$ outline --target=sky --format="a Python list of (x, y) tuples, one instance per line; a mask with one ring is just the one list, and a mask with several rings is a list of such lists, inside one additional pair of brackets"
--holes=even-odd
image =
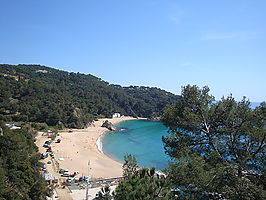
[(181, 87), (189, 84), (201, 87), (208, 85), (212, 93), (217, 99), (232, 94), (239, 101), (245, 95), (250, 101), (257, 102), (266, 101), (266, 0), (143, 0), (22, 0), (0, 0), (1, 15), (0, 20), (0, 63), (11, 64), (39, 64), (67, 71), (91, 74), (111, 83), (125, 86), (134, 85), (140, 85), (158, 87), (177, 94), (181, 93)]

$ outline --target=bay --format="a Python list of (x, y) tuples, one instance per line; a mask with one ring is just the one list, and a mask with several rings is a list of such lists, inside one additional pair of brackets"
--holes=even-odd
[(161, 122), (156, 121), (140, 120), (132, 120), (128, 121), (122, 122), (116, 125), (116, 129), (123, 129), (120, 131), (111, 131), (105, 134), (105, 135), (102, 139), (103, 152), (114, 159), (123, 163), (124, 159), (124, 155), (131, 154), (135, 156), (137, 160), (140, 167), (154, 167), (158, 170), (161, 170), (168, 166), (168, 162), (169, 158), (165, 153), (163, 147), (162, 136), (167, 135), (167, 127)]

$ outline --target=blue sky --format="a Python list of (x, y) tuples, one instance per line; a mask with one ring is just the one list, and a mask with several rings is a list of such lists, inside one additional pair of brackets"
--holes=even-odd
[(40, 64), (67, 71), (80, 72), (97, 76), (111, 83), (123, 85), (136, 85), (155, 86), (179, 94), (182, 85), (195, 84), (201, 87), (205, 85), (209, 86), (213, 95), (219, 99), (232, 93), (238, 101), (245, 95), (252, 101), (266, 101), (266, 11), (266, 1), (262, 0), (152, 0), (49, 0), (42, 1), (30, 0), (0, 0), (1, 13), (0, 24), (0, 63), (17, 64)]

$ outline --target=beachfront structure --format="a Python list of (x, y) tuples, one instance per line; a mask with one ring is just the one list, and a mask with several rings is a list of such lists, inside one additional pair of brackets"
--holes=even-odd
[(121, 116), (121, 114), (119, 113), (114, 113), (112, 117), (115, 118), (120, 118)]

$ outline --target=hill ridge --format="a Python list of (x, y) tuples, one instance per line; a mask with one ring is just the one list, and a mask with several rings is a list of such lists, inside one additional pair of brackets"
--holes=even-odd
[(111, 117), (114, 112), (118, 112), (124, 115), (135, 115), (142, 117), (150, 118), (154, 116), (159, 116), (162, 112), (165, 106), (178, 100), (179, 96), (156, 87), (136, 86), (123, 87), (119, 85), (110, 84), (102, 79), (90, 74), (84, 74), (80, 73), (68, 72), (40, 65), (16, 65), (0, 64), (0, 86), (1, 90), (0, 103), (0, 120), (7, 121), (21, 121), (45, 123), (52, 126), (60, 124), (70, 128), (84, 128), (93, 120), (100, 117)]

